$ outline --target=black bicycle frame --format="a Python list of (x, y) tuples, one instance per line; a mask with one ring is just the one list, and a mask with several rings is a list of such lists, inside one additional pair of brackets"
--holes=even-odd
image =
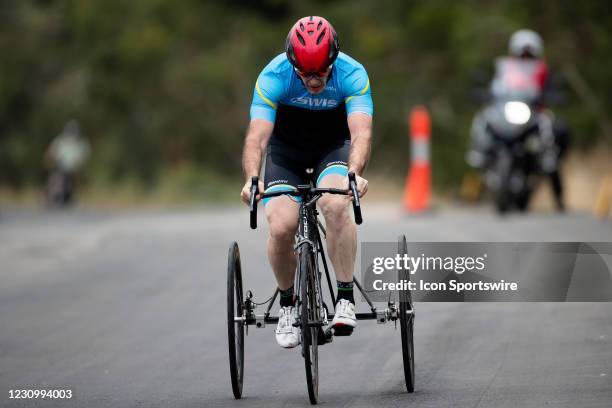
[[(329, 188), (314, 188), (312, 184), (297, 186), (297, 191), (278, 191), (259, 195), (258, 185), (259, 177), (252, 177), (250, 204), (250, 224), (252, 229), (257, 228), (257, 198), (269, 198), (284, 195), (298, 196), (302, 198), (299, 210), (299, 223), (295, 247), (299, 254), (302, 246), (306, 243), (310, 244), (313, 258), (313, 268), (317, 285), (319, 291), (320, 309), (324, 309), (319, 266), (318, 260), (321, 259), (325, 272), (332, 303), (335, 307), (335, 296), (320, 233), (326, 234), (324, 228), (318, 220), (318, 212), (316, 208), (316, 203), (323, 193), (346, 195), (351, 191), (353, 199), (352, 203), (356, 224), (362, 224), (360, 201), (357, 191), (356, 180), (354, 173), (348, 173), (350, 190), (345, 190)], [(362, 320), (377, 319), (377, 310), (363, 289), (356, 277), (354, 277), (355, 284), (370, 307), (372, 313), (356, 313), (357, 319)], [(270, 310), (278, 294), (278, 287), (273, 295), (265, 313), (265, 323), (274, 323), (278, 321), (278, 317), (270, 316)], [(295, 278), (295, 293), (300, 297), (301, 279), (299, 272)], [(333, 314), (329, 314), (326, 310), (328, 320), (333, 318)]]
[[(313, 268), (312, 271), (314, 275), (315, 284), (319, 294), (318, 301), (319, 310), (324, 310), (323, 297), (321, 285), (321, 273), (319, 267), (319, 253), (323, 263), (325, 272), (333, 304), (335, 304), (335, 299), (330, 276), (320, 235), (321, 224), (318, 220), (318, 212), (316, 208), (316, 201), (322, 196), (318, 195), (312, 197), (308, 194), (312, 187), (309, 185), (304, 186), (298, 186), (298, 190), (303, 192), (303, 199), (299, 209), (299, 223), (295, 247), (299, 255), (304, 249), (306, 244), (308, 244), (311, 252)], [(295, 292), (299, 298), (301, 293), (302, 273), (308, 273), (298, 268), (298, 272), (295, 277)], [(322, 322), (308, 322), (318, 324)], [(299, 300), (303, 302), (304, 298)], [(325, 310), (327, 316), (327, 310)]]

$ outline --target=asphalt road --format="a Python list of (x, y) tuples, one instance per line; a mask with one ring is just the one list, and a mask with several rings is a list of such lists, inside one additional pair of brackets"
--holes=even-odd
[[(248, 213), (241, 208), (194, 211), (97, 213), (79, 211), (70, 213), (37, 213), (17, 211), (0, 212), (0, 406), (149, 407), (269, 407), (309, 405), (300, 350), (283, 350), (275, 344), (272, 327), (251, 331), (247, 338), (244, 400), (234, 401), (231, 391), (226, 344), (225, 299), (227, 245), (234, 239), (240, 243), (246, 285), (260, 301), (268, 297), (275, 285), (265, 257), (265, 226), (254, 232), (248, 228)], [(399, 331), (390, 326), (362, 321), (352, 337), (338, 339), (320, 349), (320, 406), (367, 407), (612, 407), (612, 303), (418, 303), (415, 329), (416, 393), (406, 394), (403, 381)], [(540, 214), (499, 218), (486, 208), (441, 211), (426, 216), (405, 218), (393, 206), (369, 206), (366, 200), (360, 239), (370, 241), (392, 241), (402, 232), (415, 241), (612, 241), (612, 224), (579, 214), (560, 215)], [(74, 395), (72, 400), (17, 400), (8, 398), (11, 389), (71, 389)]]

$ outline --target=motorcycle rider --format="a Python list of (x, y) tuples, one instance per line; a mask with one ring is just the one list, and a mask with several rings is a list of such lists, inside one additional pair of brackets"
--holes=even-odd
[[(542, 38), (534, 31), (527, 29), (522, 29), (511, 35), (509, 42), (509, 56), (498, 58), (495, 63), (495, 75), (490, 87), (490, 94), (493, 99), (502, 95), (509, 90), (519, 90), (532, 94), (537, 102), (536, 109), (538, 128), (538, 133), (542, 147), (540, 155), (540, 166), (543, 172), (549, 176), (552, 185), (556, 206), (559, 211), (564, 211), (563, 188), (559, 168), (560, 160), (565, 152), (569, 141), (569, 133), (567, 127), (561, 122), (555, 119), (554, 114), (544, 106), (544, 97), (549, 87), (549, 71), (547, 63), (543, 58), (544, 49)], [(494, 146), (493, 138), (488, 125), (481, 110), (474, 118), (471, 130), (471, 147), (467, 155), (467, 163), (477, 169), (484, 169), (492, 158)]]

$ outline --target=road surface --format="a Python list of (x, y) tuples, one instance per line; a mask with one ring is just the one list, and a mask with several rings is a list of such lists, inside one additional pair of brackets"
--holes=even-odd
[[(248, 214), (244, 208), (181, 211), (104, 213), (83, 211), (51, 213), (9, 210), (0, 214), (0, 406), (139, 407), (276, 407), (309, 405), (300, 350), (284, 350), (275, 345), (272, 327), (251, 331), (247, 337), (244, 400), (233, 400), (227, 358), (225, 311), (226, 260), (229, 242), (239, 241), (246, 284), (260, 301), (269, 296), (274, 286), (265, 255), (265, 225), (255, 232), (248, 228)], [(612, 303), (418, 303), (415, 329), (416, 393), (405, 394), (399, 334), (392, 326), (362, 321), (352, 337), (338, 339), (320, 349), (320, 405), (331, 407), (610, 407), (612, 403)], [(499, 218), (488, 208), (442, 210), (422, 217), (404, 218), (394, 206), (371, 205), (364, 201), (364, 224), (359, 230), (362, 241), (392, 241), (402, 232), (415, 241), (612, 241), (612, 225), (581, 214), (556, 215), (543, 213)], [(16, 400), (7, 398), (12, 389), (72, 389), (72, 400)]]

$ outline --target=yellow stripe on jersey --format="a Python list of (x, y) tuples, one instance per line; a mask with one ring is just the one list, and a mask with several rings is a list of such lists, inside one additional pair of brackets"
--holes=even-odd
[[(358, 95), (362, 95), (366, 93), (370, 86), (369, 78), (365, 86), (358, 94)], [(345, 103), (346, 103), (356, 95), (352, 95), (345, 99)]]
[(256, 83), (256, 90), (260, 97), (270, 106), (274, 109), (276, 110), (277, 109), (277, 105), (269, 99), (263, 95), (263, 94), (259, 86), (258, 81)]

